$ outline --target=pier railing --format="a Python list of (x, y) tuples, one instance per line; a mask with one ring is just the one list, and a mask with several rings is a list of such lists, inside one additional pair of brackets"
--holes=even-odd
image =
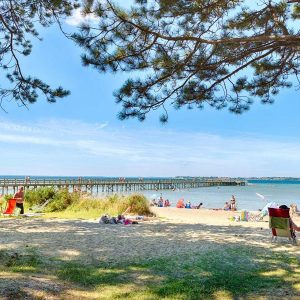
[(210, 179), (206, 180), (192, 179), (135, 179), (127, 179), (123, 178), (119, 179), (95, 179), (93, 178), (89, 179), (85, 178), (71, 179), (29, 179), (31, 178), (23, 179), (0, 178), (0, 190), (4, 195), (10, 192), (14, 192), (21, 186), (27, 189), (35, 189), (39, 187), (46, 187), (67, 188), (74, 191), (77, 190), (81, 191), (100, 192), (124, 192), (150, 190), (163, 190), (193, 188), (216, 186), (242, 186), (246, 185), (246, 182), (242, 180), (224, 179)]

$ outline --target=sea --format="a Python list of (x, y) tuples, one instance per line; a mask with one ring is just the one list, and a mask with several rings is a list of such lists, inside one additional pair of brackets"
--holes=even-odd
[[(300, 208), (300, 180), (262, 180), (256, 179), (254, 180), (247, 180), (248, 184), (245, 186), (231, 186), (209, 187), (205, 187), (189, 189), (183, 189), (155, 191), (143, 191), (142, 193), (150, 200), (159, 198), (161, 196), (165, 199), (169, 199), (172, 205), (174, 207), (179, 199), (183, 198), (185, 202), (190, 201), (192, 205), (197, 205), (202, 202), (204, 208), (222, 208), (226, 201), (230, 201), (232, 195), (235, 195), (238, 210), (257, 210), (262, 208), (269, 202), (275, 202), (280, 205), (285, 204), (289, 206), (292, 203), (296, 203)], [(45, 179), (49, 178), (54, 179), (78, 179), (78, 177), (66, 177), (34, 176), (30, 176), (31, 179)], [(17, 178), (24, 179), (24, 176), (0, 176), (0, 178)], [(111, 179), (111, 177), (81, 177), (84, 178), (92, 178)], [(167, 178), (154, 177), (152, 178), (143, 178), (156, 180)], [(101, 192), (98, 196), (104, 196)]]
[(152, 192), (148, 191), (144, 193), (147, 197), (152, 199), (161, 196), (165, 199), (169, 199), (174, 207), (179, 199), (183, 197), (185, 202), (190, 201), (193, 205), (197, 205), (202, 202), (204, 208), (222, 208), (227, 200), (229, 202), (233, 194), (235, 196), (238, 210), (256, 210), (261, 209), (269, 202), (275, 202), (280, 205), (285, 204), (288, 206), (293, 203), (296, 203), (300, 208), (300, 181), (254, 180), (249, 180), (247, 186), (231, 186), (209, 187), (171, 191)]

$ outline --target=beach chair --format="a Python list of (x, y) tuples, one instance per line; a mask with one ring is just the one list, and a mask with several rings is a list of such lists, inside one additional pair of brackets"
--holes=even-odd
[(295, 232), (292, 227), (290, 216), (289, 209), (272, 208), (268, 208), (269, 216), (269, 228), (271, 229), (272, 235), (271, 242), (275, 242), (277, 239), (277, 237), (286, 237), (294, 244), (296, 244), (296, 237)]
[(16, 205), (16, 199), (12, 198), (12, 199), (7, 200), (7, 203), (6, 208), (3, 214), (5, 216), (9, 215), (13, 215), (15, 211)]

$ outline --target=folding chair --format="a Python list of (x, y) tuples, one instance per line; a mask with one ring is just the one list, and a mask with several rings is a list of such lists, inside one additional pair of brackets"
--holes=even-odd
[(271, 242), (275, 242), (277, 239), (277, 237), (287, 237), (294, 244), (296, 244), (296, 237), (295, 232), (292, 227), (289, 211), (289, 209), (272, 208), (268, 208), (269, 216), (269, 228), (271, 229), (272, 235)]

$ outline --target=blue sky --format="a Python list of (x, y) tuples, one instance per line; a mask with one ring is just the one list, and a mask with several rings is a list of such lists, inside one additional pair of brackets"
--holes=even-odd
[[(203, 111), (182, 109), (178, 111), (169, 110), (169, 122), (163, 126), (158, 120), (160, 112), (152, 112), (143, 124), (136, 120), (119, 121), (116, 116), (121, 107), (114, 102), (113, 91), (119, 87), (130, 74), (98, 74), (95, 70), (82, 67), (80, 59), (81, 50), (64, 37), (56, 28), (52, 27), (42, 31), (43, 41), (34, 43), (33, 54), (22, 61), (23, 69), (55, 86), (62, 85), (73, 93), (55, 104), (49, 104), (41, 97), (36, 104), (29, 106), (29, 110), (23, 107), (19, 107), (13, 102), (3, 104), (8, 113), (0, 110), (0, 148), (1, 174), (14, 175), (67, 175), (82, 176), (86, 175), (101, 176), (175, 176), (179, 175), (204, 176), (300, 176), (300, 140), (299, 136), (300, 120), (298, 113), (300, 111), (299, 94), (294, 88), (282, 91), (273, 105), (254, 104), (249, 112), (239, 116), (230, 113), (226, 110), (216, 111), (206, 107)], [(67, 29), (71, 30), (73, 26), (67, 25)]]

